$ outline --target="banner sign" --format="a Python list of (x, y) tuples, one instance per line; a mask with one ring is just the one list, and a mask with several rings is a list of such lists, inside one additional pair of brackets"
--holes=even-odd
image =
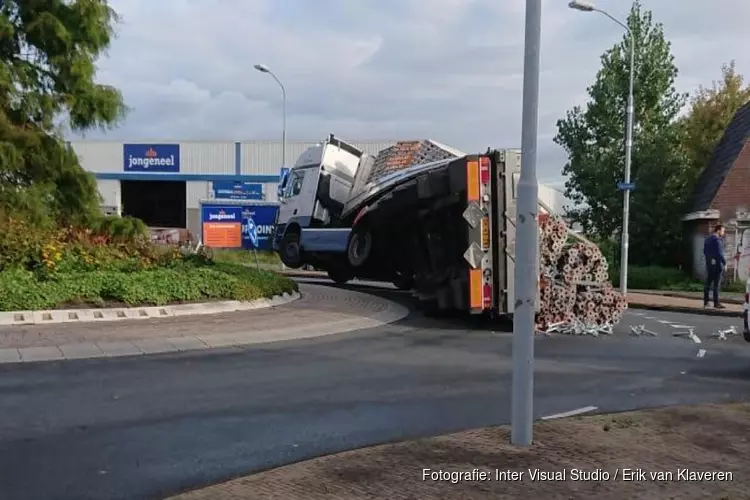
[(123, 144), (123, 150), (124, 172), (131, 172), (180, 173), (180, 144)]
[(259, 183), (254, 183), (238, 181), (213, 181), (214, 198), (219, 199), (244, 200), (263, 200), (263, 185)]
[[(242, 248), (251, 249), (255, 248), (265, 251), (272, 251), (271, 241), (278, 209), (278, 205), (255, 205), (251, 204), (235, 205), (223, 205), (219, 203), (203, 204), (201, 211), (202, 219), (203, 243), (206, 247), (219, 248)], [(254, 228), (250, 227), (249, 221), (251, 221)]]

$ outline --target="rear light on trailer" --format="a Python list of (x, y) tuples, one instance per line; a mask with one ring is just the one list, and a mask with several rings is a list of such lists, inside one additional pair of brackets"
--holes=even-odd
[(466, 165), (467, 173), (467, 197), (468, 201), (480, 201), (479, 164), (476, 160), (468, 160)]
[(489, 184), (490, 180), (490, 161), (489, 157), (480, 157), (479, 161), (480, 171), (480, 180), (481, 184)]
[(482, 271), (479, 269), (471, 269), (469, 272), (469, 281), (470, 309), (482, 309), (484, 305), (482, 279)]
[(492, 285), (489, 283), (485, 283), (483, 287), (483, 307), (486, 309), (492, 307)]

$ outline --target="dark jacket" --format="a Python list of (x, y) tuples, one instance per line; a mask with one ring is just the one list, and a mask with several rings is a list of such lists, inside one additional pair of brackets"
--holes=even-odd
[(705, 256), (707, 265), (710, 265), (712, 260), (714, 260), (724, 268), (726, 264), (724, 253), (724, 240), (714, 233), (705, 239), (704, 244), (704, 256)]

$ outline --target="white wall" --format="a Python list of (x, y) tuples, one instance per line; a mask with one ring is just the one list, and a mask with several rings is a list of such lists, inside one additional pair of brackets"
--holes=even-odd
[(118, 206), (121, 202), (121, 188), (119, 180), (106, 180), (98, 179), (97, 184), (99, 193), (103, 199), (102, 204), (110, 206)]

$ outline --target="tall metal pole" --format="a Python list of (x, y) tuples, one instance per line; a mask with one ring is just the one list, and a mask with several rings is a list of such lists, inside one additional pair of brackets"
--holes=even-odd
[(264, 64), (257, 64), (253, 66), (257, 71), (269, 74), (277, 83), (281, 89), (282, 93), (282, 106), (283, 110), (282, 123), (282, 163), (281, 167), (286, 167), (286, 162), (285, 158), (286, 152), (286, 93), (284, 85), (276, 75)]
[(629, 257), (629, 224), (631, 171), (633, 134), (634, 94), (634, 69), (636, 47), (635, 36), (627, 24), (622, 22), (605, 11), (596, 8), (590, 0), (571, 0), (568, 7), (585, 12), (598, 12), (622, 27), (628, 33), (630, 40), (630, 48), (629, 90), (627, 100), (626, 118), (624, 182), (623, 207), (623, 223), (621, 239), (621, 255), (620, 288), (623, 295), (627, 294), (628, 267)]
[(269, 73), (276, 81), (279, 85), (282, 91), (282, 107), (283, 111), (282, 124), (282, 167), (286, 167), (285, 155), (286, 153), (286, 93), (284, 85), (282, 83), (273, 72), (269, 71)]
[(533, 407), (535, 308), (538, 280), (538, 183), (536, 171), (537, 151), (539, 75), (540, 71), (541, 0), (526, 0), (522, 128), (522, 150), (521, 171), (518, 187), (515, 254), (516, 258), (513, 340), (512, 413), (511, 444), (519, 446), (528, 446), (532, 444), (533, 426)]
[[(633, 33), (626, 25), (625, 27), (630, 36), (630, 63), (629, 86), (627, 105), (625, 157), (625, 164), (624, 181), (627, 185), (631, 182), (631, 163), (632, 159), (634, 100), (634, 73), (635, 51), (635, 38)], [(622, 295), (627, 295), (628, 268), (629, 256), (629, 222), (630, 200), (630, 190), (628, 185), (624, 192), (623, 205), (623, 221), (621, 257), (620, 286)]]

